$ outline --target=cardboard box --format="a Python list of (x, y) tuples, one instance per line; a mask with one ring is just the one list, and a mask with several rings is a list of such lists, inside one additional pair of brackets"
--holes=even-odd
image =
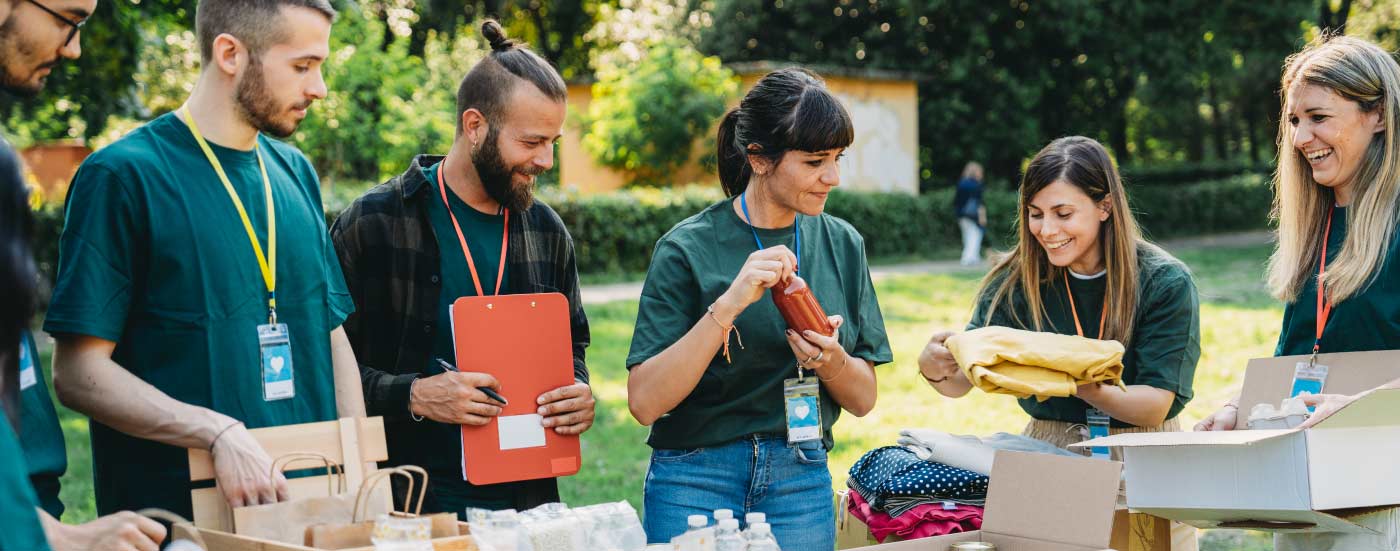
[[(1400, 469), (1395, 468), (1395, 458), (1400, 456), (1400, 390), (1385, 390), (1366, 395), (1309, 429), (1121, 434), (1078, 444), (1082, 446), (1121, 446), (1124, 452), (1128, 507), (1203, 528), (1246, 528), (1280, 532), (1329, 532), (1376, 533), (1349, 520), (1354, 517), (1400, 504)], [(1354, 395), (1400, 377), (1400, 351), (1320, 355), (1317, 363), (1330, 367), (1323, 393)], [(1288, 396), (1296, 364), (1309, 361), (1306, 356), (1252, 360), (1247, 370), (1241, 405), (1241, 425), (1253, 404), (1279, 401)]]
[(985, 541), (995, 543), (1000, 551), (1093, 551), (1105, 549), (1110, 542), (1122, 466), (1117, 462), (998, 450), (992, 469), (982, 530), (864, 547), (858, 549), (885, 551), (945, 551), (954, 543), (969, 541)]

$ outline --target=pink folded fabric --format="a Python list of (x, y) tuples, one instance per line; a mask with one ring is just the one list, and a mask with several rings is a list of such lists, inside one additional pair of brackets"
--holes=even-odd
[(875, 510), (856, 492), (852, 491), (849, 496), (848, 509), (850, 514), (864, 522), (869, 528), (873, 537), (882, 544), (892, 534), (906, 540), (917, 539), (981, 529), (983, 508), (958, 504), (954, 509), (946, 509), (942, 503), (932, 503), (918, 506), (898, 517), (893, 517), (882, 511)]

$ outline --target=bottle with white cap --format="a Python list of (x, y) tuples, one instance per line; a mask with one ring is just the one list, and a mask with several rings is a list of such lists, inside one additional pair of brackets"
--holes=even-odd
[(761, 512), (750, 512), (745, 515), (745, 526), (740, 535), (747, 541), (752, 539), (752, 529), (755, 524), (766, 522), (766, 514)]
[(748, 541), (747, 551), (781, 551), (779, 546), (776, 540), (771, 533), (771, 529), (769, 524), (765, 522), (759, 522), (751, 525), (751, 537)]
[(683, 551), (714, 551), (715, 541), (714, 542), (715, 528), (708, 526), (708, 517), (704, 515), (689, 515), (687, 519), (687, 531), (675, 537), (670, 540), (675, 549)]
[(728, 518), (719, 521), (716, 533), (715, 543), (716, 543), (715, 551), (746, 551), (747, 547), (747, 541), (740, 535), (738, 519)]
[(713, 517), (717, 525), (725, 519), (731, 519), (735, 518), (733, 509), (718, 509), (713, 512)]

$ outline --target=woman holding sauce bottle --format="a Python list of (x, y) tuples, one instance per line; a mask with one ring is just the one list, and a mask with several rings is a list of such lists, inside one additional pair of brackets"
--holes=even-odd
[[(677, 224), (657, 242), (642, 294), (629, 357), (628, 402), (633, 417), (652, 428), (648, 443), (654, 449), (644, 491), (645, 527), (650, 543), (662, 543), (685, 531), (687, 516), (722, 509), (765, 513), (780, 546), (786, 549), (833, 549), (835, 512), (826, 455), (833, 443), (830, 428), (842, 409), (861, 417), (875, 407), (876, 385), (874, 366), (891, 361), (891, 353), (867, 265), (862, 237), (847, 223), (822, 212), (828, 195), (839, 183), (839, 157), (854, 139), (851, 117), (815, 74), (799, 69), (785, 69), (765, 75), (721, 123), (717, 139), (719, 174), (728, 198)], [(770, 290), (776, 301), (763, 300)]]

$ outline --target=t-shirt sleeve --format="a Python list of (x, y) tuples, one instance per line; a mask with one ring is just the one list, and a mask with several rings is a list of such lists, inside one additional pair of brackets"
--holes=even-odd
[(626, 361), (628, 370), (659, 354), (686, 334), (704, 312), (704, 306), (699, 303), (699, 284), (687, 259), (677, 244), (665, 237), (656, 246), (647, 274), (639, 301), (638, 314), (629, 354)]
[(1176, 403), (1173, 409), (1177, 410), (1193, 397), (1193, 380), (1200, 352), (1199, 303), (1196, 287), (1190, 275), (1183, 273), (1155, 277), (1157, 284), (1151, 293), (1145, 293), (1145, 299), (1139, 306), (1139, 313), (1132, 341), (1133, 353), (1136, 357), (1137, 376), (1130, 384), (1146, 385), (1177, 393)]
[(86, 335), (117, 342), (122, 335), (143, 261), (139, 240), (148, 233), (145, 213), (139, 208), (120, 175), (105, 166), (90, 163), (82, 166), (73, 178), (65, 208), (65, 223), (59, 243), (59, 269), (44, 328), (48, 333)]
[(857, 340), (854, 347), (849, 351), (850, 355), (867, 360), (874, 366), (891, 362), (893, 358), (876, 292), (869, 271), (863, 241), (857, 241), (856, 256), (862, 277), (858, 306), (851, 310), (858, 312), (858, 318), (854, 320), (857, 331)]
[(328, 306), (328, 327), (335, 328), (340, 327), (355, 310), (353, 299), (348, 289), (337, 250), (333, 244), (329, 231), (324, 233), (324, 244), (325, 256), (324, 261), (327, 278)]

